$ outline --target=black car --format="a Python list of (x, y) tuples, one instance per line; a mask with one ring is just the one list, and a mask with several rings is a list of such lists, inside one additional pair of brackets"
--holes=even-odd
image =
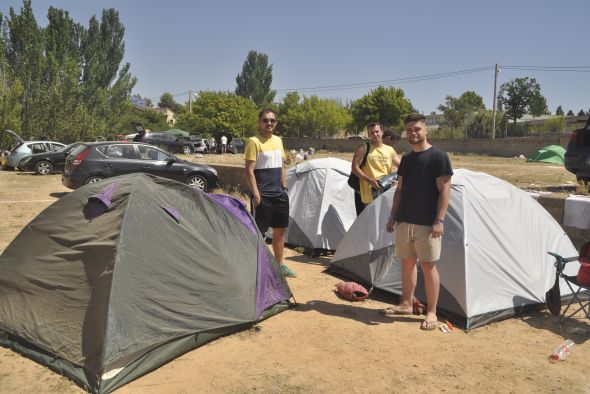
[(68, 155), (62, 177), (62, 182), (67, 188), (75, 189), (85, 184), (96, 182), (106, 178), (137, 172), (142, 172), (182, 182), (192, 187), (207, 191), (215, 187), (218, 181), (217, 171), (209, 166), (185, 161), (154, 146), (143, 143), (111, 141), (107, 142), (84, 143), (80, 145)]
[(590, 115), (587, 121), (585, 127), (572, 132), (564, 157), (565, 168), (576, 176), (578, 181), (590, 182)]
[(169, 152), (173, 152), (187, 154), (192, 154), (195, 150), (195, 146), (190, 139), (179, 137), (169, 133), (162, 132), (160, 133), (147, 133), (141, 138), (141, 142), (144, 142), (153, 145), (157, 146)]
[(73, 143), (55, 152), (46, 152), (30, 155), (23, 158), (20, 162), (20, 169), (23, 171), (33, 171), (40, 175), (47, 175), (53, 172), (60, 172), (64, 169), (66, 158), (77, 146), (81, 145), (81, 143)]

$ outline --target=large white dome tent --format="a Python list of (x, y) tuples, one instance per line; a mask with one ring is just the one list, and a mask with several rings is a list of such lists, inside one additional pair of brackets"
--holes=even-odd
[[(545, 302), (545, 293), (553, 284), (555, 277), (554, 260), (546, 251), (552, 251), (564, 256), (576, 256), (577, 251), (563, 229), (546, 210), (525, 192), (504, 181), (487, 174), (458, 168), (452, 178), (451, 197), (445, 223), (442, 254), (438, 266), (441, 279), (439, 310), (453, 317), (467, 329), (473, 328), (513, 315), (522, 309)], [(401, 295), (401, 267), (395, 256), (394, 235), (384, 231), (390, 211), (394, 191), (390, 190), (369, 205), (358, 218), (338, 247), (328, 270), (348, 277), (367, 285)], [(580, 264), (569, 263), (566, 274), (575, 275)], [(416, 296), (425, 301), (422, 281), (420, 277)], [(572, 292), (562, 283), (561, 294), (565, 297)]]

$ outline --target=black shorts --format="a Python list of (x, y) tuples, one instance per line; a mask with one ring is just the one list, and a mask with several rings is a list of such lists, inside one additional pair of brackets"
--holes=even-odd
[(259, 230), (263, 235), (269, 227), (274, 228), (284, 228), (288, 227), (289, 219), (289, 200), (288, 195), (286, 192), (281, 195), (276, 197), (267, 197), (261, 196), (261, 201), (259, 205), (254, 208), (254, 217)]

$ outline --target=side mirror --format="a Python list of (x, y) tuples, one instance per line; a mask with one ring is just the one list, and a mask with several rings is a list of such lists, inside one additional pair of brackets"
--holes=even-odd
[(171, 158), (167, 160), (167, 165), (173, 165), (171, 164), (175, 163), (176, 160), (172, 158)]

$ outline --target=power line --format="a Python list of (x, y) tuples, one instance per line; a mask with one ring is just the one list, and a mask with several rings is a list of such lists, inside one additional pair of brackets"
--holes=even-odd
[(494, 68), (494, 66), (487, 66), (478, 68), (442, 73), (401, 78), (377, 81), (357, 83), (353, 83), (333, 85), (329, 85), (292, 89), (277, 89), (277, 92), (281, 92), (298, 91), (302, 92), (307, 91), (321, 91), (342, 90), (383, 85), (383, 84), (402, 83), (416, 82), (426, 80), (445, 78), (474, 73), (490, 70)]
[[(407, 77), (376, 81), (328, 85), (324, 85), (309, 87), (282, 89), (277, 89), (276, 93), (282, 93), (295, 91), (303, 93), (322, 92), (374, 87), (382, 85), (398, 84), (418, 82), (436, 79), (448, 78), (482, 72), (492, 70), (496, 66), (486, 66), (477, 68), (441, 73)], [(550, 66), (504, 65), (499, 69), (529, 71), (558, 72), (571, 72), (586, 73), (590, 72), (590, 66)], [(172, 97), (186, 96), (190, 91), (171, 94)], [(161, 99), (159, 97), (147, 98), (151, 101)]]

